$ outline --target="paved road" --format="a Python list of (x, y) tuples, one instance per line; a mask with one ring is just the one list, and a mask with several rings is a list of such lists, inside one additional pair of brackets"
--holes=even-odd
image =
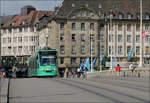
[(117, 103), (123, 103), (127, 102), (134, 103), (132, 102), (141, 103), (150, 103), (149, 96), (150, 98), (149, 91), (150, 93), (149, 86), (149, 79), (139, 78), (100, 78), (80, 79), (72, 79), (52, 78), (32, 78), (28, 79), (11, 79), (10, 84), (10, 96), (9, 94), (10, 99), (10, 103), (46, 103), (44, 102), (51, 103), (60, 103), (69, 103), (74, 102), (83, 103), (81, 102), (88, 103)]

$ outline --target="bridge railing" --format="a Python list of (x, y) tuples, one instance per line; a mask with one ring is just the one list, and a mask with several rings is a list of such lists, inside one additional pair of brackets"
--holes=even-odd
[(143, 68), (140, 69), (138, 68), (133, 71), (133, 75), (132, 76), (132, 71), (126, 68), (125, 68), (120, 71), (120, 75), (118, 75), (118, 73), (114, 70), (107, 70), (99, 71), (91, 73), (87, 73), (87, 77), (113, 77), (117, 76), (126, 77), (146, 77), (147, 78), (148, 77), (149, 79), (150, 75), (150, 69), (149, 68), (147, 69), (141, 69)]

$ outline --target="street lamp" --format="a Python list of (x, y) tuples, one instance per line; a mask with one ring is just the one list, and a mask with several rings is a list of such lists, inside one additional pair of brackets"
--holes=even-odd
[(46, 28), (45, 31), (45, 35), (46, 43), (46, 47), (48, 47), (48, 28)]

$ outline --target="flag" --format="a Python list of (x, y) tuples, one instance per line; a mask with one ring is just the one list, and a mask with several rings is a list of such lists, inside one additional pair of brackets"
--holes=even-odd
[(145, 30), (141, 33), (143, 34), (142, 37), (143, 38), (147, 37), (146, 36), (146, 31)]
[(112, 60), (112, 62), (115, 62), (117, 55), (117, 53), (116, 53)]
[(100, 66), (102, 64), (104, 57), (104, 55), (102, 55), (100, 59)]
[(93, 63), (93, 67), (94, 69), (98, 56), (96, 56), (95, 59), (94, 58), (92, 65)]
[(84, 61), (83, 59), (80, 65), (80, 70), (81, 72), (84, 62)]
[(88, 70), (89, 72), (90, 70), (90, 62), (89, 57), (84, 65)]
[(130, 60), (133, 50), (133, 46), (131, 49), (128, 57), (128, 62)]

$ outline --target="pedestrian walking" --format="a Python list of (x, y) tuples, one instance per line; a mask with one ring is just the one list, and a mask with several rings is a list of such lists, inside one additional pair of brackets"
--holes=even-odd
[(13, 73), (13, 77), (16, 78), (17, 67), (14, 63), (14, 66), (12, 68)]
[(135, 68), (133, 64), (131, 63), (129, 66), (129, 70), (131, 70), (131, 76), (133, 76), (133, 73)]
[(120, 76), (120, 70), (121, 72), (120, 66), (118, 63), (116, 67), (117, 76)]

